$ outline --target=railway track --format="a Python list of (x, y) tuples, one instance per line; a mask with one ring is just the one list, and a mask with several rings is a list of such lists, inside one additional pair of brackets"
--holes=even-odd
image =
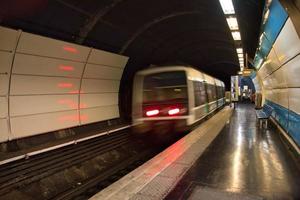
[(84, 141), (74, 145), (67, 146), (44, 153), (33, 156), (29, 158), (20, 160), (6, 164), (0, 166), (0, 200), (5, 199), (18, 199), (27, 200), (36, 199), (73, 199), (80, 200), (87, 199), (122, 177), (148, 160), (166, 147), (166, 144), (159, 146), (147, 143), (146, 144), (140, 140), (131, 140), (129, 129), (125, 129), (110, 134)]
[(54, 199), (61, 200), (75, 199), (78, 200), (84, 200), (89, 198), (104, 188), (108, 186), (136, 168), (148, 160), (153, 156), (154, 152), (154, 151), (150, 150), (146, 150), (138, 155), (125, 160), (116, 165), (111, 168), (107, 169), (104, 173), (102, 173), (97, 176), (90, 179), (83, 183), (61, 193), (54, 197)]
[[(68, 169), (88, 161), (96, 157), (115, 150), (124, 146), (132, 146), (128, 130), (123, 130), (114, 133), (73, 145), (68, 146), (45, 153), (31, 157), (27, 159), (20, 160), (0, 166), (0, 199), (12, 198), (10, 194), (16, 191), (26, 191), (26, 187), (30, 187), (30, 185)], [(49, 195), (43, 199), (62, 199), (73, 198), (90, 187), (105, 179), (122, 168), (126, 168), (126, 166), (138, 158), (130, 158), (122, 161), (114, 168), (113, 166), (102, 171), (104, 172), (86, 181), (79, 187), (75, 188), (74, 187), (70, 188), (66, 187), (59, 194)]]

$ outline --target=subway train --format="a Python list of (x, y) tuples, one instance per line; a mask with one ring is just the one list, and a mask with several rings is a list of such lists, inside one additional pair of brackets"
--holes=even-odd
[(134, 78), (133, 88), (132, 109), (133, 132), (139, 134), (149, 132), (163, 134), (172, 131), (176, 132), (188, 130), (195, 124), (225, 104), (225, 88), (223, 82), (191, 67), (181, 66), (164, 66), (162, 67), (154, 67), (137, 72)]

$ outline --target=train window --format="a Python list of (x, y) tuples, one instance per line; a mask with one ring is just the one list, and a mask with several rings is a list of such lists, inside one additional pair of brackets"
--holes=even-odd
[(207, 85), (207, 90), (208, 102), (211, 102), (213, 100), (212, 95), (212, 91), (210, 86), (212, 85), (208, 84)]
[(222, 98), (226, 97), (225, 96), (225, 89), (226, 88), (222, 87)]
[(203, 82), (193, 81), (194, 90), (195, 106), (196, 107), (202, 105), (206, 103), (206, 97), (205, 86)]
[(223, 87), (219, 86), (217, 86), (217, 95), (218, 99), (219, 99), (223, 98), (224, 94), (223, 93)]
[(145, 76), (144, 80), (143, 101), (147, 103), (154, 102), (165, 102), (170, 103), (170, 101), (180, 101), (186, 102), (187, 100), (187, 86), (186, 75), (184, 71), (174, 71), (172, 72), (167, 72), (157, 73)]
[(216, 87), (215, 85), (207, 84), (207, 90), (208, 98), (208, 102), (216, 101), (217, 97), (216, 94)]

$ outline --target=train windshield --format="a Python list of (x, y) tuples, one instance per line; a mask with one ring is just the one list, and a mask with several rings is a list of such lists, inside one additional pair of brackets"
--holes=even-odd
[(157, 102), (164, 103), (172, 103), (183, 102), (181, 103), (187, 102), (187, 86), (186, 75), (184, 71), (173, 71), (171, 72), (167, 72), (157, 73), (145, 76), (144, 80), (143, 99), (144, 103), (152, 103)]

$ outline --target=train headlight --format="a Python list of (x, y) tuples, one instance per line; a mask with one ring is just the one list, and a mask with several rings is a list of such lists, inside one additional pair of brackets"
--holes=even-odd
[(155, 109), (156, 110), (150, 110), (146, 112), (146, 116), (151, 117), (149, 116), (154, 116), (159, 114), (159, 110)]
[(180, 110), (179, 108), (174, 108), (168, 111), (169, 116), (170, 115), (174, 115), (179, 114)]

